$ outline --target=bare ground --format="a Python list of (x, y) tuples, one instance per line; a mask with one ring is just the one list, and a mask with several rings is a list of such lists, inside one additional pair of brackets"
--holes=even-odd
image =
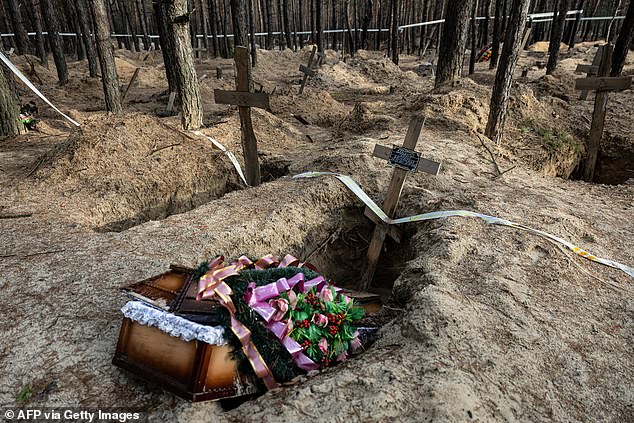
[[(484, 63), (461, 86), (431, 91), (432, 81), (416, 76), (416, 58), (405, 57), (400, 70), (376, 53), (362, 51), (359, 58), (333, 65), (333, 53), (303, 97), (297, 96), (298, 68), (308, 52), (261, 52), (255, 79), (269, 92), (277, 86), (270, 111), (253, 111), (262, 160), (270, 181), (255, 189), (242, 189), (229, 161), (203, 138), (177, 130), (179, 118), (152, 116), (165, 107), (165, 82), (157, 55), (120, 52), (117, 63), (122, 81), (127, 81), (138, 65), (143, 67), (136, 86), (130, 90), (126, 116), (117, 118), (100, 113), (100, 82), (87, 78), (84, 63), (71, 64), (72, 84), (66, 91), (55, 86), (53, 73), (36, 66), (43, 90), (53, 102), (82, 121), (82, 129), (74, 130), (42, 106), (40, 131), (0, 143), (0, 215), (31, 213), (31, 217), (0, 219), (1, 356), (0, 404), (12, 407), (22, 386), (32, 388), (31, 406), (136, 407), (148, 412), (154, 421), (634, 421), (634, 307), (632, 279), (620, 272), (585, 260), (530, 234), (459, 217), (406, 226), (403, 245), (387, 243), (378, 274), (379, 289), (393, 288), (390, 306), (397, 316), (382, 328), (380, 340), (360, 357), (225, 412), (218, 403), (188, 404), (110, 365), (121, 320), (119, 286), (163, 272), (170, 263), (193, 265), (214, 255), (286, 253), (307, 257), (340, 285), (356, 284), (371, 231), (360, 203), (337, 181), (325, 178), (300, 182), (283, 177), (311, 169), (351, 174), (375, 199), (382, 200), (391, 170), (370, 155), (375, 143), (401, 144), (410, 116), (424, 112), (428, 119), (418, 149), (444, 165), (438, 178), (418, 174), (408, 177), (398, 214), (461, 208), (494, 215), (553, 233), (604, 257), (634, 265), (634, 190), (632, 164), (632, 91), (611, 95), (599, 177), (615, 185), (592, 184), (566, 179), (577, 174), (593, 102), (580, 102), (573, 88), (575, 64), (590, 61), (596, 48), (583, 44), (563, 60), (555, 76), (545, 76), (534, 57), (523, 58), (520, 65), (530, 67), (528, 80), (516, 84), (504, 143), (498, 147), (478, 135), (485, 127), (492, 74)], [(217, 59), (199, 64), (208, 134), (239, 153), (239, 126), (236, 110), (213, 104), (213, 88), (232, 88), (231, 61)], [(491, 156), (481, 143), (487, 145), (503, 175), (497, 176)], [(223, 66), (223, 80), (215, 80), (215, 67)], [(292, 115), (301, 115), (310, 125), (303, 125)]]

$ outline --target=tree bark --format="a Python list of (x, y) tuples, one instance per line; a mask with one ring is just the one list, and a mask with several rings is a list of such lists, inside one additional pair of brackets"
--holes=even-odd
[(40, 4), (40, 0), (32, 0), (29, 2), (32, 10), (33, 22), (36, 34), (36, 51), (41, 63), (44, 67), (48, 68), (48, 58), (46, 49), (44, 41), (42, 23), (42, 17), (39, 2)]
[(162, 55), (164, 62), (165, 70), (168, 83), (168, 90), (170, 93), (178, 90), (178, 86), (173, 55), (171, 54), (174, 50), (172, 43), (173, 38), (169, 36), (169, 27), (166, 6), (164, 0), (154, 0), (153, 4), (159, 37)]
[(363, 49), (369, 49), (368, 40), (368, 31), (371, 20), (372, 20), (374, 0), (365, 0), (365, 7), (364, 14), (362, 18), (361, 23), (362, 30), (360, 47)]
[[(168, 37), (172, 39), (170, 43), (175, 50), (169, 52), (174, 58), (177, 84), (181, 107), (181, 118), (183, 129), (188, 130), (196, 129), (202, 126), (203, 115), (202, 102), (199, 91), (199, 87), (193, 60), (193, 54), (190, 38), (188, 5), (186, 0), (161, 0), (166, 2), (168, 22)], [(244, 35), (246, 40), (246, 29)]]
[(514, 69), (520, 54), (520, 48), (526, 23), (530, 0), (513, 0), (505, 38), (498, 68), (496, 72), (496, 76), (491, 98), (489, 115), (485, 131), (486, 136), (498, 143), (500, 142), (502, 136), (510, 93)]
[(123, 112), (122, 108), (121, 95), (116, 67), (114, 57), (114, 51), (111, 39), (106, 8), (103, 0), (91, 0), (93, 18), (95, 25), (95, 34), (97, 50), (99, 57), (102, 75), (102, 81), (107, 111), (117, 114), (121, 114)]
[(497, 65), (499, 57), (501, 40), (502, 21), (503, 9), (503, 0), (495, 0), (495, 14), (493, 27), (492, 44), (492, 52), (489, 64), (489, 69), (494, 69)]
[(273, 33), (272, 12), (272, 4), (271, 0), (266, 0), (266, 18), (267, 30), (266, 43), (269, 50), (273, 48), (273, 36), (272, 31)]
[(549, 75), (553, 73), (556, 68), (558, 60), (558, 55), (560, 50), (560, 46), (563, 36), (565, 20), (570, 4), (570, 0), (559, 0), (558, 4), (557, 13), (552, 23), (549, 45), (549, 58), (546, 69), (546, 74)]
[(209, 0), (208, 5), (211, 12), (210, 21), (210, 27), (212, 34), (212, 41), (213, 51), (214, 57), (218, 57), (219, 51), (218, 32), (216, 22), (216, 9), (215, 4), (213, 0)]
[(29, 50), (30, 44), (28, 36), (24, 26), (22, 15), (18, 1), (19, 0), (8, 0), (9, 10), (13, 27), (17, 49), (17, 53), (20, 55), (27, 54)]
[(76, 0), (76, 6), (81, 33), (88, 61), (90, 77), (97, 77), (98, 69), (97, 56), (91, 34), (90, 21), (86, 5), (83, 0)]
[(247, 1), (251, 0), (230, 0), (230, 4), (232, 16), (232, 20), (234, 39), (234, 45), (248, 48), (249, 43), (248, 38), (248, 24)]
[[(137, 0), (135, 3), (136, 14), (138, 17), (141, 30), (143, 38), (142, 38), (145, 51), (146, 50), (150, 50), (151, 42), (149, 36), (148, 31), (147, 17), (145, 13), (145, 8), (143, 4), (143, 0)], [(201, 12), (203, 9), (201, 7)]]
[(41, 0), (41, 4), (45, 22), (48, 32), (48, 37), (55, 63), (59, 82), (62, 87), (68, 83), (68, 72), (64, 54), (62, 40), (59, 34), (59, 25), (57, 17), (57, 11), (54, 7), (51, 0)]
[(471, 23), (471, 43), (469, 69), (469, 75), (473, 75), (475, 70), (477, 38), (477, 28), (476, 21), (478, 5), (478, 0), (473, 0), (472, 16)]
[[(574, 21), (569, 35), (568, 42), (569, 50), (573, 49), (575, 44), (576, 34), (578, 30), (581, 17), (581, 13), (577, 13)], [(577, 4), (576, 10), (583, 10), (585, 0), (579, 0)]]
[(323, 52), (323, 39), (322, 16), (322, 0), (315, 0), (315, 5), (316, 11), (315, 9), (316, 35), (316, 43), (318, 48), (318, 52)]
[(435, 86), (438, 87), (442, 84), (460, 79), (466, 44), (471, 6), (471, 0), (460, 2), (448, 1), (446, 8), (444, 29), (440, 43)]
[(615, 44), (610, 75), (614, 77), (619, 76), (622, 72), (626, 57), (633, 39), (634, 33), (634, 0), (630, 0), (629, 6), (619, 34)]
[(397, 66), (399, 62), (399, 52), (400, 54), (399, 41), (400, 37), (399, 30), (400, 20), (399, 11), (400, 13), (399, 4), (399, 0), (392, 0), (391, 23), (391, 38), (390, 43), (391, 59)]
[(249, 21), (249, 32), (251, 63), (253, 67), (257, 66), (257, 48), (255, 35), (256, 29), (255, 24), (255, 20), (253, 4), (253, 0), (247, 0), (248, 15)]
[(26, 132), (25, 126), (21, 123), (19, 115), (20, 109), (16, 97), (9, 84), (5, 72), (5, 67), (0, 64), (0, 136), (16, 136)]

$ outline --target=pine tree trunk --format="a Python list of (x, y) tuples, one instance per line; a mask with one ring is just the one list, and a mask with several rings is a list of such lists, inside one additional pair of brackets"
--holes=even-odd
[(12, 25), (14, 30), (15, 38), (17, 49), (17, 53), (20, 55), (27, 54), (29, 50), (30, 44), (28, 36), (23, 24), (22, 14), (20, 10), (20, 5), (18, 4), (18, 0), (8, 0), (9, 10)]
[(485, 16), (484, 23), (481, 34), (482, 34), (481, 39), (481, 44), (484, 46), (488, 45), (489, 35), (490, 14), (491, 10), (491, 0), (487, 0), (484, 9)]
[(170, 53), (174, 51), (174, 47), (172, 44), (172, 37), (169, 36), (169, 27), (166, 6), (164, 0), (157, 0), (153, 2), (158, 32), (162, 55), (164, 62), (165, 70), (168, 83), (168, 92), (173, 92), (178, 91), (178, 86), (173, 55)]
[(62, 87), (68, 83), (68, 72), (64, 54), (62, 40), (59, 34), (59, 25), (57, 17), (57, 11), (54, 7), (51, 0), (41, 0), (41, 4), (44, 18), (48, 32), (48, 37), (55, 63), (59, 82)]
[(256, 31), (255, 26), (255, 20), (253, 4), (252, 0), (247, 0), (247, 4), (249, 19), (249, 32), (250, 46), (251, 64), (253, 67), (257, 66), (257, 48), (255, 34)]
[(435, 86), (438, 87), (443, 84), (460, 79), (466, 44), (469, 25), (469, 19), (471, 8), (471, 1), (456, 2), (452, 1), (448, 1), (445, 13), (445, 21), (443, 33), (440, 43)]
[(371, 19), (372, 19), (373, 5), (373, 0), (365, 0), (365, 9), (361, 24), (362, 29), (361, 38), (360, 48), (365, 49), (369, 49), (368, 40), (368, 31)]
[(611, 77), (620, 76), (623, 69), (624, 63), (634, 36), (634, 0), (630, 0), (627, 12), (615, 44), (611, 69)]
[[(331, 17), (331, 28), (334, 29), (339, 29), (337, 21), (337, 16), (338, 16), (336, 8), (336, 4), (337, 4), (336, 0), (332, 0), (331, 4), (332, 8)], [(338, 47), (339, 33), (333, 33), (332, 36), (332, 49), (337, 51)]]
[(227, 7), (226, 0), (222, 0), (223, 11), (222, 14), (222, 32), (223, 36), (222, 43), (222, 55), (224, 58), (228, 58), (231, 56), (230, 51), (231, 51), (229, 41), (227, 34), (228, 23), (227, 25), (229, 11)]
[[(298, 12), (299, 24), (300, 31), (304, 31), (304, 21), (303, 0), (299, 0)], [(299, 36), (299, 43), (300, 49), (303, 48), (304, 44), (304, 38), (303, 34)]]
[(97, 56), (91, 34), (90, 22), (88, 12), (84, 0), (75, 0), (79, 23), (81, 30), (82, 39), (84, 44), (88, 61), (90, 77), (97, 77), (98, 69), (98, 63)]
[[(164, 0), (167, 4), (168, 28), (168, 37), (172, 38), (172, 43), (174, 50), (169, 52), (174, 58), (177, 82), (181, 107), (181, 117), (183, 129), (190, 130), (202, 127), (203, 114), (202, 103), (199, 91), (199, 87), (193, 60), (193, 53), (189, 35), (189, 16), (187, 0)], [(243, 36), (246, 41), (246, 15), (245, 18), (245, 31)]]
[(495, 0), (495, 15), (493, 28), (492, 53), (490, 60), (489, 67), (490, 69), (494, 69), (497, 65), (499, 57), (501, 40), (502, 21), (503, 7), (503, 0)]
[(138, 17), (140, 25), (143, 38), (143, 45), (145, 50), (150, 50), (151, 46), (151, 43), (148, 32), (147, 17), (145, 14), (145, 9), (143, 4), (143, 0), (137, 0), (135, 3), (136, 14)]
[(473, 75), (475, 70), (476, 53), (477, 31), (476, 19), (477, 15), (478, 4), (478, 0), (472, 0), (473, 2), (472, 14), (471, 25), (471, 46), (469, 68), (469, 75)]
[(556, 68), (558, 60), (558, 53), (559, 55), (561, 41), (563, 36), (565, 20), (570, 4), (569, 0), (559, 0), (557, 12), (552, 24), (549, 45), (549, 58), (546, 69), (546, 74), (549, 75), (553, 73)]
[(102, 75), (102, 81), (107, 111), (117, 114), (121, 114), (123, 112), (122, 108), (121, 95), (115, 62), (112, 42), (110, 37), (110, 33), (107, 13), (104, 0), (91, 0), (93, 18), (95, 25), (95, 35)]
[(506, 33), (491, 98), (489, 115), (485, 131), (485, 135), (497, 143), (501, 140), (505, 121), (512, 82), (513, 73), (520, 53), (520, 48), (526, 23), (530, 0), (513, 0)]
[(292, 48), (292, 44), (291, 25), (289, 18), (289, 12), (290, 8), (288, 0), (283, 0), (282, 13), (283, 22), (284, 26), (285, 38), (288, 48)]
[(38, 57), (41, 63), (44, 67), (48, 68), (48, 58), (43, 35), (42, 21), (42, 17), (39, 2), (40, 4), (40, 0), (32, 0), (29, 2), (32, 10), (33, 21), (33, 25), (35, 29), (36, 35), (36, 49)]
[[(567, 43), (569, 47), (569, 50), (573, 49), (575, 44), (577, 31), (578, 31), (581, 15), (580, 13), (577, 13), (571, 29)], [(576, 10), (583, 10), (584, 5), (585, 1), (584, 0), (580, 0), (577, 4)]]
[(216, 22), (216, 11), (215, 4), (213, 0), (209, 0), (208, 5), (209, 5), (209, 9), (212, 13), (210, 15), (210, 27), (212, 34), (212, 41), (213, 51), (214, 57), (218, 57), (219, 51), (218, 32)]
[(266, 43), (269, 50), (273, 49), (273, 36), (272, 31), (273, 33), (272, 12), (272, 4), (271, 0), (266, 0), (266, 20), (267, 30)]
[(400, 51), (399, 44), (399, 40), (400, 36), (399, 31), (400, 18), (399, 13), (399, 0), (392, 0), (392, 7), (391, 36), (390, 47), (391, 55), (391, 59), (397, 66), (399, 62), (399, 55)]
[(9, 84), (5, 74), (5, 67), (0, 64), (0, 136), (14, 136), (27, 132), (20, 120), (19, 114), (20, 110), (16, 97)]
[(316, 42), (319, 52), (323, 52), (323, 39), (322, 16), (322, 0), (315, 0), (316, 6), (315, 14), (316, 28)]
[(248, 38), (248, 19), (247, 6), (246, 2), (251, 0), (230, 0), (230, 4), (232, 16), (232, 20), (234, 39), (234, 45), (248, 48), (249, 43)]

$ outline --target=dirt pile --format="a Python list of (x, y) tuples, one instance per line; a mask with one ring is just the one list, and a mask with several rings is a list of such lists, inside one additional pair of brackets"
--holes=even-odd
[(236, 188), (239, 182), (229, 161), (206, 140), (187, 135), (155, 118), (139, 114), (126, 115), (122, 117), (99, 114), (87, 119), (82, 126), (71, 134), (66, 142), (60, 144), (43, 158), (42, 164), (34, 174), (36, 187), (43, 191), (52, 191), (65, 198), (64, 208), (85, 224), (104, 230), (121, 230), (144, 221), (163, 218), (169, 215), (191, 209)]
[(427, 118), (426, 124), (438, 129), (446, 131), (460, 130), (465, 131), (476, 131), (483, 132), (489, 109), (489, 100), (490, 96), (489, 89), (466, 78), (458, 88), (450, 87), (441, 87), (433, 92), (409, 96), (406, 100), (405, 107), (409, 110), (425, 110)]

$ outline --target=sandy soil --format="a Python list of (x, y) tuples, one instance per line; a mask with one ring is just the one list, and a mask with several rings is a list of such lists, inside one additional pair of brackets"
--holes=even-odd
[[(576, 181), (593, 103), (580, 101), (574, 90), (574, 66), (591, 61), (597, 47), (584, 44), (565, 54), (554, 76), (545, 76), (535, 56), (522, 57), (518, 70), (529, 68), (528, 78), (515, 83), (505, 139), (498, 147), (483, 137), (493, 74), (484, 63), (458, 86), (432, 91), (432, 80), (416, 76), (417, 58), (405, 56), (400, 69), (375, 52), (361, 52), (357, 58), (334, 64), (334, 52), (300, 97), (298, 64), (307, 60), (308, 51), (260, 52), (254, 79), (268, 92), (275, 90), (269, 111), (253, 110), (266, 184), (254, 189), (242, 188), (229, 160), (203, 138), (178, 130), (179, 117), (158, 118), (157, 113), (165, 109), (167, 89), (159, 54), (118, 52), (117, 65), (122, 81), (128, 81), (137, 66), (143, 69), (127, 97), (125, 117), (103, 114), (100, 81), (87, 78), (86, 63), (70, 63), (71, 87), (57, 88), (53, 71), (35, 65), (37, 77), (31, 76), (51, 100), (83, 124), (75, 130), (42, 104), (39, 129), (16, 139), (0, 140), (0, 215), (32, 214), (28, 217), (0, 219), (0, 304), (1, 350), (0, 405), (13, 407), (23, 386), (34, 392), (27, 405), (141, 408), (154, 421), (634, 421), (634, 281), (620, 271), (589, 262), (536, 236), (462, 217), (406, 226), (402, 244), (387, 243), (377, 275), (376, 290), (390, 293), (389, 311), (398, 315), (381, 328), (381, 339), (361, 356), (225, 412), (217, 402), (190, 404), (129, 375), (111, 365), (125, 299), (117, 288), (163, 271), (173, 262), (192, 266), (217, 254), (236, 255), (290, 254), (307, 257), (339, 285), (352, 286), (358, 282), (372, 226), (363, 216), (363, 205), (338, 182), (327, 178), (296, 182), (286, 176), (309, 170), (340, 172), (353, 176), (374, 199), (383, 200), (392, 169), (370, 155), (375, 144), (401, 144), (411, 115), (425, 114), (427, 121), (418, 148), (426, 157), (443, 162), (440, 176), (410, 174), (405, 185), (398, 215), (459, 208), (495, 215), (556, 234), (601, 256), (634, 265), (634, 214), (632, 90), (611, 95), (598, 180), (612, 185)], [(213, 88), (233, 88), (231, 60), (213, 59), (198, 64), (207, 127), (203, 130), (240, 156), (239, 123), (236, 109), (213, 104)], [(214, 77), (217, 66), (224, 69), (222, 80)], [(26, 72), (26, 60), (15, 58)], [(631, 58), (625, 72), (634, 72)], [(495, 164), (505, 173), (498, 177)]]

